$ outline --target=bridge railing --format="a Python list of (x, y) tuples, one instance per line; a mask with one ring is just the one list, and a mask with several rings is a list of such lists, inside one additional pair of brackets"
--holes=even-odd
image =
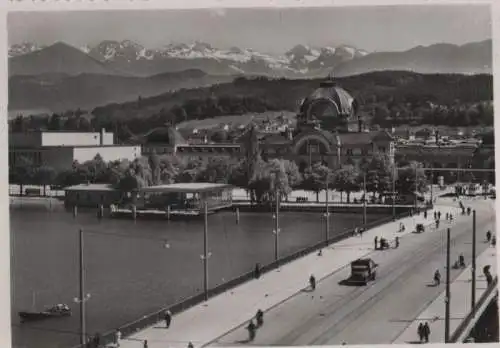
[(498, 277), (495, 277), (493, 281), (487, 288), (477, 302), (475, 306), (464, 319), (461, 323), (457, 328), (450, 338), (450, 343), (463, 343), (468, 337), (472, 329), (471, 325), (476, 323), (472, 323), (473, 319), (479, 317), (482, 313), (478, 310), (488, 304), (486, 302), (494, 292), (498, 290), (497, 288), (498, 282)]
[[(180, 302), (146, 315), (132, 322), (126, 324), (118, 327), (124, 338), (155, 324), (162, 320), (163, 313), (168, 309), (173, 314), (179, 313), (204, 302), (204, 293), (199, 293)], [(327, 241), (322, 241), (291, 254), (283, 257), (266, 265), (261, 268), (262, 273), (268, 272), (292, 261), (316, 251), (353, 235), (354, 229), (349, 229), (337, 235), (333, 236)], [(226, 291), (242, 284), (254, 278), (254, 272), (250, 271), (208, 290), (208, 297), (211, 298)], [(366, 229), (370, 229), (394, 220), (391, 215), (364, 225)], [(112, 343), (114, 331), (104, 333), (101, 337), (101, 344), (107, 344)], [(395, 218), (400, 219), (409, 216), (411, 212), (404, 212)], [(87, 346), (78, 345), (72, 348), (87, 348), (94, 347), (89, 343)]]

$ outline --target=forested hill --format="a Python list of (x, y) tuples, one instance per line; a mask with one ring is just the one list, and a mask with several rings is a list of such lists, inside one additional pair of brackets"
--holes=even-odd
[[(139, 98), (134, 101), (121, 104), (112, 104), (94, 109), (93, 113), (100, 124), (108, 124), (113, 121), (119, 123), (125, 122), (136, 128), (143, 126), (149, 128), (174, 120), (178, 122), (193, 119), (202, 119), (225, 115), (235, 115), (248, 113), (285, 110), (296, 111), (300, 101), (319, 86), (320, 80), (308, 80), (270, 79), (260, 77), (251, 79), (237, 78), (233, 82), (202, 88), (181, 90), (148, 98)], [(376, 116), (379, 124), (384, 118), (399, 119), (398, 123), (406, 123), (419, 117), (431, 117), (427, 111), (437, 105), (444, 109), (456, 109), (457, 112), (480, 102), (491, 101), (493, 97), (492, 75), (428, 75), (409, 72), (398, 72), (384, 71), (337, 79), (339, 85), (343, 87), (359, 100), (364, 111)], [(476, 122), (488, 124), (493, 122), (487, 117), (480, 115)], [(433, 122), (451, 122), (449, 117), (447, 121), (439, 118)]]
[[(374, 123), (384, 127), (421, 124), (462, 126), (493, 125), (493, 113), (492, 102), (493, 96), (492, 75), (482, 75), (420, 74), (409, 72), (383, 71), (337, 79), (338, 84), (359, 99), (362, 113)], [(238, 78), (232, 82), (194, 89), (184, 89), (147, 98), (139, 97), (133, 101), (95, 108), (92, 112), (93, 116), (91, 128), (96, 129), (104, 127), (117, 133), (121, 138), (131, 134), (141, 134), (167, 123), (178, 123), (188, 120), (213, 118), (218, 116), (241, 115), (271, 111), (297, 111), (300, 101), (317, 88), (321, 80), (295, 79), (270, 79), (262, 77)], [(55, 130), (71, 128), (71, 124), (80, 123), (68, 120), (64, 124), (58, 115), (53, 115), (42, 123)], [(31, 127), (23, 123), (28, 121), (19, 118), (12, 121), (12, 125), (19, 130)]]

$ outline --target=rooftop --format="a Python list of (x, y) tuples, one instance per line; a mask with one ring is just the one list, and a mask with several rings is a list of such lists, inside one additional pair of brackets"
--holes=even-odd
[(67, 191), (113, 191), (115, 190), (111, 185), (107, 184), (80, 184), (78, 185), (70, 186), (65, 188), (64, 190)]
[(215, 191), (228, 188), (232, 188), (232, 186), (227, 184), (201, 183), (177, 183), (173, 184), (161, 185), (147, 187), (139, 189), (142, 192), (161, 192), (165, 193), (172, 192), (172, 193), (176, 192), (191, 193), (206, 192)]

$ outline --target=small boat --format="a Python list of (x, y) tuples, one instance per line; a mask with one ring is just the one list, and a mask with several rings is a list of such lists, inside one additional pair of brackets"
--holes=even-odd
[(34, 311), (22, 311), (18, 313), (21, 319), (21, 322), (42, 320), (44, 319), (62, 317), (71, 316), (72, 314), (71, 309), (65, 304), (59, 304), (52, 306), (43, 311), (38, 312)]

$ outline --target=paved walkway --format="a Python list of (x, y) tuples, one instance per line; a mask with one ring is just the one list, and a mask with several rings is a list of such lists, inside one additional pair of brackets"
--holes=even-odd
[[(440, 296), (435, 299), (408, 327), (393, 343), (399, 344), (418, 343), (417, 327), (420, 323), (428, 322), (431, 330), (431, 334), (429, 339), (430, 343), (442, 343), (446, 340), (444, 338), (445, 324), (444, 320), (445, 294), (444, 290)], [(450, 290), (451, 297), (450, 310), (450, 336), (454, 333), (459, 325), (463, 321), (470, 311), (471, 307), (471, 266), (469, 266), (451, 283)], [(492, 247), (485, 250), (476, 260), (477, 273), (476, 274), (476, 301), (478, 301), (486, 289), (487, 285), (485, 277), (482, 272), (483, 267), (487, 265), (491, 266), (490, 270), (493, 277), (497, 274), (497, 268), (496, 249)]]
[[(308, 277), (313, 273), (318, 281), (348, 266), (352, 260), (365, 256), (373, 251), (373, 240), (375, 236), (382, 237), (392, 241), (395, 236), (403, 237), (415, 230), (415, 224), (422, 223), (428, 226), (433, 224), (433, 212), (429, 211), (428, 218), (424, 219), (423, 214), (413, 217), (409, 217), (377, 227), (365, 232), (362, 237), (358, 236), (351, 237), (334, 244), (323, 250), (322, 256), (313, 253), (283, 266), (279, 269), (262, 275), (260, 279), (247, 282), (229, 291), (212, 298), (207, 302), (196, 306), (174, 316), (170, 328), (166, 329), (163, 323), (159, 323), (136, 334), (122, 341), (121, 348), (137, 348), (142, 347), (143, 341), (147, 339), (149, 348), (165, 347), (174, 348), (186, 347), (190, 341), (196, 348), (207, 344), (238, 326), (246, 324), (255, 314), (256, 309), (268, 310), (276, 306), (299, 293), (308, 286)], [(435, 207), (444, 215), (449, 211), (456, 217), (454, 221), (460, 221), (458, 204), (449, 200)], [(401, 221), (406, 227), (406, 232), (398, 232)]]

